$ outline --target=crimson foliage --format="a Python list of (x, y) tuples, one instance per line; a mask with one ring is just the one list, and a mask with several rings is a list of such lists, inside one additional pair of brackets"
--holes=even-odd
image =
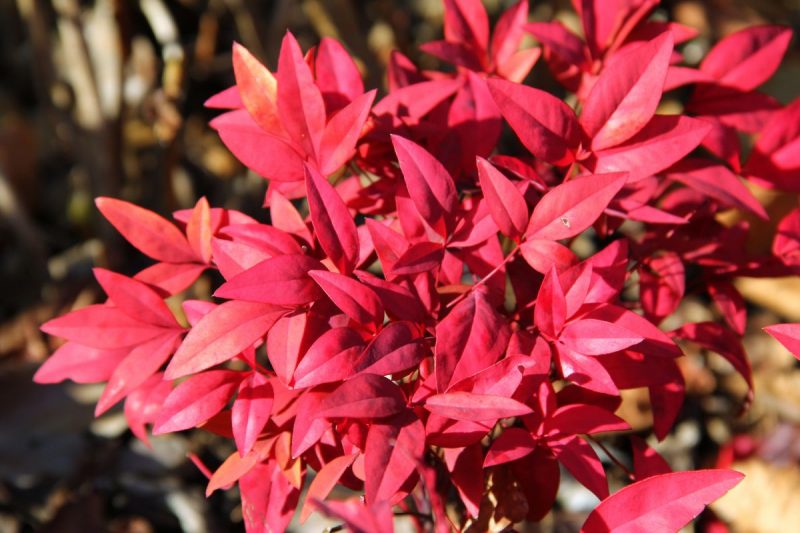
[[(800, 100), (785, 108), (756, 89), (776, 70), (792, 36), (784, 27), (747, 28), (719, 42), (697, 68), (684, 67), (678, 45), (696, 35), (691, 28), (649, 19), (655, 0), (574, 1), (584, 26), (581, 38), (559, 23), (528, 23), (528, 2), (522, 0), (502, 15), (492, 31), (480, 0), (445, 0), (444, 40), (426, 43), (422, 50), (456, 66), (451, 73), (421, 71), (398, 52), (390, 60), (387, 95), (365, 90), (357, 66), (339, 43), (327, 38), (306, 54), (287, 32), (275, 74), (239, 45), (232, 47), (236, 85), (208, 100), (208, 106), (226, 110), (211, 123), (236, 158), (266, 179), (270, 225), (200, 200), (194, 209), (175, 213), (175, 223), (123, 201), (100, 197), (96, 206), (126, 240), (157, 262), (131, 278), (98, 268), (96, 275), (109, 300), (47, 322), (41, 329), (67, 341), (39, 370), (36, 381), (107, 382), (97, 415), (123, 400), (130, 427), (146, 443), (148, 424), (156, 434), (199, 428), (233, 439), (237, 449), (210, 477), (208, 492), (238, 483), (248, 531), (281, 531), (288, 525), (312, 470), (301, 518), (316, 510), (338, 519), (355, 531), (391, 531), (394, 505), (428, 517), (437, 532), (459, 529), (489, 512), (496, 524), (541, 519), (554, 505), (562, 466), (602, 501), (586, 522), (584, 531), (676, 531), (739, 481), (740, 474), (722, 470), (671, 473), (663, 460), (634, 435), (633, 484), (610, 496), (604, 468), (587, 436), (630, 429), (615, 413), (622, 389), (649, 388), (656, 437), (666, 437), (681, 409), (684, 393), (676, 337), (722, 354), (751, 385), (751, 369), (740, 343), (746, 322), (745, 304), (732, 282), (735, 277), (794, 273), (800, 263), (800, 210), (781, 221), (771, 256), (750, 256), (741, 244), (749, 229), (745, 221), (724, 226), (716, 214), (732, 208), (766, 219), (767, 215), (740, 176), (771, 188), (800, 192)], [(708, 295), (722, 317), (719, 322), (690, 323), (668, 333), (658, 328), (689, 292)], [(222, 275), (215, 302), (187, 300), (177, 318), (163, 300), (186, 289), (208, 268)], [(570, 96), (569, 105), (552, 94), (521, 84), (540, 55)], [(664, 91), (690, 85), (684, 114), (657, 114)], [(770, 327), (768, 331), (800, 353), (800, 324)], [(518, 156), (496, 153), (506, 123), (524, 148)], [(364, 500), (328, 501), (326, 497), (336, 485), (364, 492)], [(451, 486), (460, 501), (461, 516), (444, 513)], [(744, 162), (739, 138), (753, 136), (754, 147)], [(519, 49), (524, 35), (532, 34), (542, 46)], [(596, 245), (592, 253), (571, 245), (578, 238)]]

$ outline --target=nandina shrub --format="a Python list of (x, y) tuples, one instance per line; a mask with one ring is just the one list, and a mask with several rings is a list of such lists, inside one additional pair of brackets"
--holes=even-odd
[[(696, 68), (683, 66), (679, 46), (697, 33), (689, 27), (650, 19), (656, 1), (574, 2), (583, 24), (582, 38), (557, 22), (528, 24), (528, 2), (522, 0), (503, 14), (491, 30), (480, 0), (445, 0), (444, 40), (427, 43), (421, 49), (454, 66), (449, 72), (422, 71), (399, 52), (391, 57), (386, 95), (365, 90), (357, 66), (339, 43), (327, 38), (305, 55), (290, 32), (283, 40), (277, 72), (271, 72), (241, 46), (232, 47), (236, 85), (210, 99), (207, 106), (224, 110), (211, 124), (239, 160), (267, 180), (268, 224), (200, 200), (193, 209), (174, 213), (175, 223), (124, 201), (100, 197), (96, 206), (125, 239), (156, 262), (131, 278), (99, 268), (94, 273), (109, 299), (47, 322), (41, 329), (66, 341), (36, 374), (36, 382), (107, 382), (95, 412), (98, 416), (122, 400), (129, 426), (137, 437), (199, 428), (233, 440), (237, 449), (210, 476), (207, 493), (238, 483), (248, 531), (283, 531), (300, 506), (300, 519), (321, 511), (356, 531), (391, 531), (394, 511), (410, 513), (422, 530), (494, 529), (543, 518), (554, 505), (562, 467), (602, 501), (585, 523), (584, 530), (676, 531), (741, 479), (735, 471), (674, 472), (616, 413), (622, 389), (648, 388), (657, 439), (669, 435), (685, 396), (676, 338), (694, 342), (725, 357), (752, 387), (751, 368), (740, 343), (748, 317), (733, 278), (793, 274), (800, 263), (800, 211), (781, 221), (771, 255), (754, 256), (742, 245), (750, 228), (744, 217), (723, 225), (718, 214), (733, 209), (766, 220), (767, 213), (742, 180), (797, 193), (800, 186), (800, 100), (786, 107), (756, 89), (777, 69), (792, 33), (774, 25), (749, 28), (724, 38)], [(592, 443), (596, 434), (614, 432), (631, 438), (630, 485), (610, 496), (606, 473)], [(721, 320), (659, 329), (689, 293), (707, 296)], [(179, 317), (163, 301), (189, 288), (208, 269), (224, 278), (211, 301), (185, 300)], [(540, 56), (569, 97), (565, 100), (522, 83)], [(657, 114), (664, 93), (680, 88), (685, 100), (682, 114)], [(506, 124), (520, 144), (515, 153), (499, 153), (498, 144)], [(363, 498), (336, 501), (326, 498), (337, 484), (363, 493)], [(797, 351), (798, 326), (769, 329)], [(541, 46), (519, 49), (526, 33)]]

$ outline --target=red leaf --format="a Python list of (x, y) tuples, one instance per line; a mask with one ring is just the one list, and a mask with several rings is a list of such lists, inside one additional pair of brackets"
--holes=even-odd
[(354, 272), (360, 281), (371, 288), (378, 296), (381, 300), (387, 314), (394, 319), (406, 319), (415, 322), (423, 322), (427, 314), (425, 309), (417, 296), (404, 286), (384, 280), (360, 271)]
[(101, 268), (95, 268), (93, 271), (96, 279), (108, 296), (110, 301), (116, 305), (119, 309), (135, 319), (140, 320), (158, 327), (176, 329), (180, 328), (174, 316), (164, 302), (161, 296), (145, 283)]
[(640, 437), (632, 434), (630, 438), (632, 450), (634, 470), (637, 480), (641, 480), (656, 475), (672, 473), (672, 470), (669, 465), (654, 449), (649, 446), (645, 440)]
[(579, 258), (567, 247), (555, 241), (538, 239), (528, 239), (520, 245), (521, 254), (527, 263), (537, 272), (545, 274), (554, 268), (560, 272), (577, 263)]
[(677, 531), (698, 515), (706, 505), (719, 498), (741, 481), (744, 476), (738, 472), (723, 470), (701, 470), (692, 472), (679, 472), (654, 476), (637, 482), (622, 489), (600, 504), (589, 516), (581, 529), (582, 533), (601, 533), (609, 531), (629, 532), (640, 531)]
[(269, 420), (273, 403), (273, 390), (268, 378), (262, 374), (255, 371), (241, 382), (236, 399), (233, 404), (231, 415), (231, 423), (234, 437), (238, 451), (243, 458), (251, 450), (261, 432)]
[(602, 463), (590, 444), (579, 437), (573, 437), (554, 443), (549, 443), (550, 448), (556, 457), (576, 479), (600, 499), (608, 497), (609, 492), (607, 478)]
[(677, 309), (683, 299), (685, 290), (685, 271), (683, 263), (679, 255), (673, 252), (664, 252), (656, 257), (650, 257), (643, 260), (639, 270), (640, 300), (646, 317), (655, 324), (659, 323)]
[(206, 269), (206, 265), (202, 265), (194, 263), (165, 263), (161, 262), (144, 269), (135, 275), (134, 278), (147, 284), (157, 288), (169, 295), (173, 295), (181, 292), (193, 284), (200, 275)]
[(488, 79), (487, 83), (490, 91), (501, 112), (524, 146), (538, 158), (555, 165), (564, 166), (573, 162), (581, 139), (581, 129), (573, 111), (561, 100), (543, 91), (519, 84), (497, 79)]
[(145, 425), (153, 423), (161, 409), (163, 402), (172, 390), (172, 384), (163, 378), (162, 373), (155, 373), (142, 384), (128, 394), (124, 406), (124, 412), (127, 423), (133, 434), (149, 447), (151, 446)]
[(265, 178), (278, 181), (295, 181), (303, 179), (303, 166), (304, 158), (289, 142), (273, 134), (265, 132), (253, 119), (246, 110), (235, 110), (221, 115), (212, 120), (210, 124), (217, 132), (225, 145), (240, 162), (257, 174)]
[(167, 398), (153, 429), (153, 434), (160, 434), (179, 431), (198, 426), (209, 419), (223, 409), (234, 394), (242, 379), (242, 373), (226, 370), (211, 370), (190, 377), (178, 385)]
[(358, 97), (334, 115), (328, 123), (322, 136), (320, 145), (319, 166), (322, 173), (326, 175), (332, 174), (349, 160), (355, 153), (355, 146), (360, 136), (377, 91), (373, 90)]
[(352, 533), (394, 533), (392, 506), (385, 502), (380, 502), (367, 506), (358, 498), (348, 500), (323, 502), (318, 500), (314, 501), (314, 506), (321, 512), (327, 516), (344, 523)]
[(404, 276), (433, 271), (439, 268), (443, 260), (445, 249), (441, 244), (429, 242), (420, 242), (412, 245), (400, 256), (391, 268), (389, 272), (391, 276)]
[(109, 350), (138, 345), (165, 333), (165, 328), (160, 327), (138, 321), (115, 307), (98, 304), (79, 309), (68, 314), (52, 319), (41, 326), (41, 330), (51, 335), (61, 337), (74, 342), (95, 348)]
[(165, 219), (153, 212), (121, 200), (102, 197), (96, 199), (95, 203), (106, 219), (135, 247), (148, 256), (159, 261), (176, 263), (191, 262), (195, 260), (195, 255), (182, 233), (172, 224)]
[(741, 337), (733, 331), (715, 322), (702, 322), (698, 323), (688, 323), (672, 333), (677, 337), (692, 341), (709, 350), (716, 352), (727, 360), (746, 381), (750, 389), (750, 398), (753, 393), (753, 379), (751, 365), (742, 345)]
[(469, 296), (456, 305), (446, 317), (437, 324), (434, 361), (437, 386), (439, 392), (445, 392), (450, 385), (474, 374), (496, 362), (503, 354), (510, 336), (508, 326), (503, 318), (494, 309), (482, 291), (473, 291)]
[(244, 47), (237, 43), (233, 44), (232, 60), (238, 93), (245, 108), (259, 126), (266, 131), (279, 136), (284, 133), (278, 114), (277, 101), (277, 81), (271, 72), (262, 64)]
[(294, 422), (292, 427), (291, 454), (293, 460), (315, 445), (331, 425), (329, 421), (316, 416), (330, 392), (331, 386), (323, 386), (318, 388), (306, 391), (300, 397), (297, 401), (297, 410)]
[(339, 195), (326, 179), (313, 168), (306, 166), (305, 180), (310, 214), (316, 236), (322, 248), (342, 274), (350, 274), (357, 264), (359, 255), (359, 240), (355, 224), (346, 206)]
[(588, 166), (594, 173), (600, 173), (624, 171), (628, 172), (628, 180), (632, 182), (651, 176), (669, 167), (684, 157), (697, 147), (712, 128), (706, 121), (685, 116), (667, 116), (655, 115), (645, 127), (623, 144), (595, 153), (596, 161)]
[(710, 197), (721, 202), (724, 206), (737, 208), (755, 215), (765, 220), (769, 218), (764, 208), (737, 176), (725, 166), (704, 160), (687, 158), (675, 165), (665, 174), (666, 178), (677, 181)]
[(317, 500), (324, 500), (336, 485), (338, 481), (357, 457), (357, 455), (348, 455), (340, 456), (326, 463), (318, 472), (309, 486), (306, 496), (306, 502), (301, 512), (299, 520), (304, 524), (308, 517), (313, 511), (313, 502)]
[(514, 399), (495, 395), (477, 394), (461, 391), (438, 394), (428, 397), (425, 402), (426, 409), (435, 414), (456, 420), (471, 421), (490, 421), (508, 417), (521, 416), (533, 412), (530, 407)]
[(559, 335), (567, 318), (566, 313), (566, 299), (556, 270), (553, 268), (546, 275), (540, 286), (534, 310), (534, 323), (543, 335), (551, 340), (555, 340)]
[(482, 449), (479, 444), (473, 444), (461, 450), (449, 449), (444, 450), (448, 468), (451, 472), (450, 479), (456, 487), (469, 515), (474, 518), (478, 517), (480, 510), (480, 504), (484, 494), (485, 486), (484, 475), (482, 469), (483, 458)]
[(591, 149), (597, 151), (616, 146), (632, 137), (648, 123), (654, 114), (660, 100), (673, 47), (673, 38), (671, 32), (666, 32), (652, 40), (615, 55), (602, 71), (585, 101), (580, 118), (580, 122), (588, 136), (592, 138)]
[(477, 166), (481, 189), (488, 203), (491, 215), (501, 232), (506, 236), (513, 237), (521, 235), (525, 230), (528, 223), (528, 214), (526, 202), (516, 186), (485, 159), (477, 157)]
[(372, 424), (367, 435), (365, 450), (365, 489), (366, 501), (370, 504), (380, 501), (394, 502), (399, 491), (409, 477), (415, 472), (417, 462), (422, 460), (425, 449), (425, 431), (422, 423), (412, 413), (408, 412), (388, 420), (386, 424), (380, 423)]
[(707, 288), (713, 301), (722, 313), (725, 320), (730, 327), (740, 335), (744, 335), (746, 326), (747, 316), (746, 304), (742, 296), (738, 291), (733, 284), (725, 281), (713, 281), (708, 284)]
[(239, 274), (219, 287), (213, 296), (277, 305), (294, 306), (307, 304), (321, 298), (324, 293), (308, 275), (308, 271), (324, 268), (316, 259), (300, 254), (292, 254), (272, 257)]
[(579, 434), (594, 434), (598, 433), (630, 430), (629, 424), (606, 409), (594, 405), (582, 404), (570, 404), (559, 408), (546, 419), (542, 426), (542, 432), (551, 439), (569, 437)]
[(223, 303), (204, 316), (190, 331), (170, 362), (165, 372), (166, 379), (174, 379), (196, 373), (231, 359), (262, 338), (275, 323), (287, 310), (270, 304), (254, 303), (234, 300)]
[(410, 322), (398, 321), (389, 324), (381, 330), (369, 344), (358, 360), (356, 370), (361, 373), (370, 373), (378, 375), (388, 375), (398, 373), (417, 366), (428, 351), (417, 330)]
[(798, 191), (797, 179), (800, 174), (800, 159), (797, 148), (800, 143), (800, 97), (786, 107), (774, 113), (769, 121), (761, 130), (745, 167), (745, 173), (758, 178), (758, 183), (770, 187), (776, 187), (787, 190)]
[(577, 235), (593, 224), (624, 184), (628, 176), (625, 172), (579, 177), (557, 186), (544, 195), (534, 209), (525, 236), (529, 239), (560, 240)]
[(410, 196), (421, 216), (434, 228), (441, 234), (445, 234), (443, 225), (449, 225), (458, 200), (454, 182), (444, 166), (428, 152), (420, 146), (411, 141), (396, 135), (392, 135), (392, 141), (405, 182)]
[(293, 35), (288, 30), (281, 44), (277, 75), (277, 102), (278, 114), (284, 128), (297, 145), (302, 147), (306, 155), (315, 160), (318, 156), (321, 137), (325, 127), (326, 116), (324, 103), (320, 90), (314, 82), (312, 74), (299, 46)]
[(586, 355), (601, 355), (616, 352), (640, 343), (644, 338), (633, 331), (612, 323), (591, 319), (580, 319), (566, 325), (559, 336), (559, 341), (565, 344), (570, 350)]
[(490, 47), (492, 59), (496, 68), (505, 63), (512, 57), (517, 50), (524, 34), (524, 26), (527, 21), (529, 8), (528, 0), (521, 0), (506, 10), (500, 17), (495, 25)]
[(293, 382), (295, 387), (300, 388), (312, 387), (320, 384), (341, 381), (354, 375), (357, 360), (364, 346), (361, 336), (356, 330), (345, 327), (341, 327), (328, 330), (313, 343), (300, 361), (294, 373)]
[(490, 467), (514, 461), (531, 453), (536, 448), (536, 442), (527, 430), (511, 427), (504, 430), (492, 443), (483, 463), (483, 469)]
[(130, 349), (100, 349), (88, 347), (72, 342), (67, 342), (57, 349), (39, 368), (33, 378), (34, 382), (42, 384), (57, 383), (67, 379), (80, 383), (97, 383), (107, 381), (121, 361), (128, 355)]
[(487, 14), (481, 2), (477, 0), (444, 0), (444, 31), (445, 39), (450, 42), (465, 44), (477, 53), (484, 52), (488, 48), (489, 36), (489, 24)]
[(156, 373), (173, 352), (179, 343), (182, 332), (168, 332), (159, 336), (136, 347), (121, 361), (112, 374), (96, 406), (95, 416), (99, 416)]
[(796, 357), (800, 360), (800, 324), (776, 324), (762, 329), (777, 340)]
[(328, 396), (322, 403), (316, 416), (330, 418), (365, 418), (370, 419), (387, 417), (398, 413), (404, 409), (406, 403), (402, 392), (395, 384), (383, 377), (372, 374), (359, 374), (341, 385)]
[(792, 38), (792, 31), (789, 27), (764, 25), (749, 27), (725, 37), (710, 50), (700, 65), (700, 70), (716, 79), (720, 84), (746, 91), (753, 90), (768, 80), (777, 69)]
[(384, 310), (381, 302), (377, 295), (368, 287), (353, 278), (325, 270), (313, 270), (308, 272), (338, 308), (355, 321), (363, 325), (372, 326), (375, 330), (384, 323)]
[(276, 462), (271, 461), (267, 464), (261, 463), (242, 477), (239, 483), (242, 503), (242, 510), (246, 531), (254, 533), (270, 533), (286, 530), (296, 509), (300, 494), (300, 490), (292, 484)]
[(211, 212), (208, 202), (204, 196), (196, 204), (191, 216), (187, 224), (186, 231), (187, 238), (189, 243), (197, 257), (204, 263), (210, 263), (212, 254), (211, 243), (214, 231)]
[(343, 107), (357, 98), (364, 93), (364, 84), (357, 66), (344, 47), (338, 40), (323, 36), (316, 50), (314, 74), (316, 83), (322, 93), (325, 102), (326, 110), (329, 115), (333, 112)]

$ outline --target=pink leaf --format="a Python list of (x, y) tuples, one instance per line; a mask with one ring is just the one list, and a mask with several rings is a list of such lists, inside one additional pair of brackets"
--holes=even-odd
[(33, 378), (34, 382), (42, 384), (57, 383), (67, 379), (80, 383), (96, 383), (108, 381), (114, 370), (128, 354), (130, 350), (126, 348), (118, 349), (99, 349), (81, 345), (73, 342), (67, 342), (57, 349), (38, 369)]
[(457, 203), (457, 195), (454, 183), (452, 178), (442, 164), (423, 148), (413, 142), (393, 134), (392, 141), (407, 188), (413, 202), (422, 217), (443, 235), (443, 225), (448, 225)]
[(273, 402), (273, 393), (271, 385), (267, 377), (255, 371), (241, 382), (236, 399), (233, 404), (231, 415), (231, 423), (237, 448), (242, 457), (251, 450), (256, 440), (268, 421), (271, 413)]
[(317, 283), (339, 309), (358, 323), (376, 328), (383, 324), (384, 316), (384, 310), (381, 302), (377, 295), (368, 287), (353, 278), (325, 270), (313, 270), (308, 273)]
[(524, 146), (537, 157), (554, 165), (563, 166), (573, 163), (581, 138), (580, 127), (573, 111), (562, 101), (546, 92), (519, 84), (497, 79), (491, 79), (487, 81), (491, 93), (501, 112)]
[(710, 197), (721, 202), (725, 206), (737, 208), (755, 215), (765, 220), (769, 218), (764, 208), (739, 178), (725, 166), (704, 160), (687, 158), (672, 167), (665, 174), (666, 178), (677, 181)]
[(396, 495), (406, 481), (416, 470), (416, 463), (422, 460), (425, 449), (425, 433), (423, 425), (416, 416), (408, 412), (391, 419), (384, 424), (376, 423), (371, 425), (366, 439), (365, 454), (365, 469), (366, 473), (365, 488), (366, 501), (371, 504), (380, 501), (394, 501)]
[(410, 322), (398, 321), (389, 324), (381, 330), (369, 344), (360, 357), (356, 368), (358, 372), (385, 375), (395, 374), (417, 366), (428, 351), (417, 330)]
[(753, 90), (768, 80), (779, 66), (792, 37), (792, 31), (789, 27), (764, 25), (749, 27), (725, 37), (710, 50), (700, 65), (700, 70), (712, 76), (721, 84), (745, 91)]
[(558, 271), (562, 271), (578, 262), (577, 256), (567, 247), (555, 241), (544, 239), (528, 239), (520, 245), (521, 254), (527, 263), (537, 272), (545, 274), (554, 268)]
[(297, 145), (303, 148), (306, 155), (314, 159), (318, 156), (321, 137), (325, 127), (326, 116), (324, 103), (320, 90), (314, 82), (311, 71), (294, 36), (288, 30), (281, 44), (277, 76), (277, 102), (278, 114), (284, 128)]
[(534, 324), (546, 338), (553, 340), (558, 337), (562, 329), (567, 318), (566, 311), (566, 302), (565, 295), (556, 270), (553, 267), (545, 276), (540, 286), (534, 310)]
[(112, 374), (96, 406), (95, 416), (99, 416), (156, 373), (173, 352), (179, 343), (182, 332), (168, 332), (136, 347), (121, 361)]
[(395, 384), (383, 377), (372, 374), (360, 374), (342, 384), (323, 401), (317, 414), (318, 417), (333, 418), (365, 418), (370, 419), (387, 417), (398, 413), (404, 409), (406, 403), (402, 392)]
[(41, 326), (41, 330), (51, 335), (61, 337), (77, 343), (95, 348), (110, 350), (138, 345), (164, 333), (169, 330), (139, 321), (118, 309), (107, 305), (92, 305), (51, 320)]
[(326, 110), (329, 115), (334, 111), (340, 109), (357, 98), (364, 93), (364, 85), (358, 67), (342, 44), (335, 39), (323, 36), (316, 51), (314, 72), (316, 84), (321, 90), (325, 102)]
[(634, 136), (622, 144), (608, 149), (595, 152), (596, 160), (588, 166), (594, 173), (628, 171), (628, 181), (636, 181), (653, 175), (667, 168), (684, 157), (697, 147), (712, 128), (706, 121), (685, 116), (667, 116), (655, 115), (649, 123)]
[(295, 147), (285, 140), (273, 134), (266, 132), (257, 124), (246, 110), (235, 110), (216, 117), (210, 124), (217, 132), (225, 145), (241, 163), (264, 178), (280, 181), (296, 181), (303, 179), (303, 166), (304, 158)]
[(350, 274), (358, 262), (359, 252), (359, 240), (355, 224), (346, 206), (339, 195), (326, 179), (311, 167), (306, 166), (306, 185), (310, 214), (316, 236), (322, 248), (331, 259), (342, 274)]
[(744, 476), (738, 472), (723, 470), (701, 470), (690, 472), (679, 472), (654, 476), (625, 487), (603, 502), (590, 514), (582, 528), (582, 533), (600, 533), (610, 531), (617, 531), (621, 533), (640, 531), (677, 531), (698, 515), (706, 505), (719, 498), (741, 481)]
[(503, 234), (510, 237), (515, 237), (523, 234), (528, 223), (528, 214), (526, 201), (515, 185), (485, 159), (477, 157), (477, 167), (482, 191), (488, 203), (491, 215)]
[(294, 386), (298, 388), (312, 387), (320, 384), (340, 381), (348, 378), (355, 374), (355, 367), (357, 360), (365, 344), (357, 330), (345, 327), (341, 327), (328, 330), (317, 339), (310, 347), (297, 366), (293, 377)]
[(800, 324), (777, 324), (763, 328), (766, 332), (780, 342), (785, 347), (796, 357), (800, 360)]
[(211, 418), (225, 407), (235, 392), (241, 381), (242, 377), (241, 373), (227, 370), (212, 370), (192, 376), (178, 385), (167, 398), (153, 430), (153, 434), (160, 434), (179, 431), (195, 427)]
[(275, 323), (287, 310), (270, 304), (254, 303), (234, 300), (223, 303), (202, 318), (191, 330), (170, 362), (165, 374), (168, 379), (174, 379), (201, 371), (231, 359), (262, 338)]
[(576, 479), (600, 499), (608, 497), (609, 492), (607, 478), (601, 462), (591, 445), (579, 437), (573, 437), (554, 443), (550, 443), (549, 446), (556, 457)]
[(563, 343), (571, 350), (586, 355), (599, 355), (611, 353), (630, 347), (641, 342), (644, 338), (632, 331), (613, 323), (590, 319), (580, 319), (566, 325), (559, 336), (559, 341)]
[(244, 47), (235, 42), (233, 46), (232, 60), (238, 93), (245, 108), (259, 126), (265, 131), (280, 136), (284, 133), (278, 113), (277, 104), (277, 81), (271, 72), (262, 64)]
[(531, 453), (536, 448), (536, 442), (528, 431), (521, 428), (506, 428), (493, 442), (486, 455), (483, 465), (484, 469), (489, 467), (514, 461)]
[(526, 233), (526, 238), (533, 239), (559, 240), (577, 235), (593, 224), (627, 180), (627, 173), (612, 173), (579, 177), (557, 186), (544, 195), (534, 209)]
[(146, 284), (134, 279), (100, 268), (95, 268), (93, 272), (98, 282), (103, 288), (110, 300), (121, 310), (130, 316), (159, 327), (176, 329), (180, 327), (173, 315), (159, 294)]
[(322, 297), (324, 293), (308, 275), (308, 271), (324, 268), (316, 259), (300, 254), (291, 254), (272, 257), (239, 274), (219, 287), (213, 295), (223, 298), (240, 299), (245, 301), (288, 306), (304, 305)]
[(487, 14), (480, 0), (444, 0), (445, 13), (444, 18), (444, 33), (446, 41), (457, 43), (462, 43), (473, 49), (476, 53), (485, 52), (488, 47), (489, 35), (489, 24)]
[(358, 455), (344, 455), (336, 458), (328, 462), (319, 470), (309, 486), (306, 497), (306, 503), (303, 508), (300, 515), (300, 522), (304, 523), (313, 511), (313, 502), (316, 500), (324, 500), (334, 488), (338, 481), (355, 460)]
[(533, 412), (530, 407), (514, 399), (495, 395), (481, 394), (474, 394), (469, 392), (458, 391), (433, 395), (426, 399), (425, 404), (426, 409), (435, 414), (456, 420), (471, 421), (490, 421), (508, 417), (521, 416)]
[(191, 262), (195, 260), (195, 255), (182, 233), (172, 224), (165, 219), (153, 212), (124, 201), (104, 197), (96, 199), (95, 203), (106, 219), (135, 247), (148, 256), (159, 261), (176, 263)]
[(597, 151), (616, 146), (629, 139), (642, 129), (650, 120), (655, 112), (660, 100), (673, 47), (673, 40), (671, 32), (667, 32), (652, 40), (620, 53), (604, 68), (585, 101), (579, 122), (591, 139), (591, 150)]
[(542, 428), (544, 434), (553, 439), (573, 436), (579, 434), (594, 434), (598, 433), (630, 430), (629, 424), (609, 411), (598, 406), (585, 404), (569, 404), (559, 408), (544, 421)]
[(438, 392), (446, 391), (448, 386), (491, 365), (501, 357), (509, 340), (510, 334), (507, 324), (492, 306), (482, 291), (473, 291), (471, 295), (460, 302), (436, 327), (436, 339), (434, 360)]
[(375, 96), (377, 90), (373, 90), (358, 97), (334, 115), (326, 126), (321, 139), (319, 162), (321, 172), (326, 175), (332, 174), (349, 160), (355, 153), (356, 144), (360, 136)]

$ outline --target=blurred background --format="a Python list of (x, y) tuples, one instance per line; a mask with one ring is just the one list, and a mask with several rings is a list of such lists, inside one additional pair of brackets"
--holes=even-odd
[[(101, 388), (68, 384), (41, 387), (30, 382), (36, 368), (54, 348), (37, 325), (68, 310), (104, 299), (90, 273), (94, 265), (132, 274), (147, 265), (144, 258), (121, 240), (93, 207), (96, 195), (123, 198), (168, 216), (172, 210), (190, 207), (204, 194), (214, 206), (236, 208), (261, 219), (265, 181), (245, 170), (228, 152), (207, 124), (215, 113), (203, 108), (203, 100), (233, 84), (230, 47), (237, 40), (274, 69), (283, 32), (291, 28), (306, 50), (325, 35), (341, 39), (363, 68), (367, 87), (385, 88), (384, 69), (392, 49), (399, 49), (424, 68), (440, 68), (435, 59), (417, 52), (416, 45), (441, 36), (442, 7), (434, 0), (0, 0), (0, 412), (0, 532), (34, 531), (242, 531), (241, 514), (234, 491), (203, 498), (205, 479), (186, 458), (187, 451), (197, 453), (213, 468), (230, 452), (230, 443), (217, 442), (203, 434), (158, 437), (151, 451), (130, 436), (119, 408), (95, 421), (91, 413)], [(719, 452), (741, 456), (757, 442), (760, 451), (734, 466), (748, 475), (748, 482), (714, 508), (739, 531), (785, 531), (800, 522), (800, 369), (793, 358), (759, 331), (762, 325), (779, 321), (800, 321), (800, 291), (798, 279), (741, 282), (740, 288), (751, 297), (750, 332), (744, 340), (756, 372), (756, 401), (746, 414), (738, 416), (746, 386), (722, 359), (690, 345), (682, 362), (690, 395), (674, 434), (658, 448), (677, 470), (713, 465)], [(664, 2), (657, 15), (695, 27), (701, 34), (684, 49), (688, 62), (697, 61), (714, 41), (745, 26), (774, 22), (800, 28), (800, 0), (685, 0)], [(594, 501), (565, 479), (558, 509), (540, 526), (526, 526), (525, 531), (576, 531)], [(783, 65), (763, 90), (786, 103), (800, 94), (800, 53), (796, 37)], [(533, 1), (530, 18), (545, 21), (557, 18), (576, 29), (580, 26), (567, 1)], [(622, 415), (639, 430), (650, 425), (648, 395), (630, 391), (624, 402)], [(703, 302), (688, 300), (679, 312), (696, 322), (712, 316)], [(533, 84), (559, 94), (542, 61), (529, 77)], [(493, 21), (511, 1), (485, 0)], [(196, 290), (200, 297), (210, 291), (201, 283)]]

